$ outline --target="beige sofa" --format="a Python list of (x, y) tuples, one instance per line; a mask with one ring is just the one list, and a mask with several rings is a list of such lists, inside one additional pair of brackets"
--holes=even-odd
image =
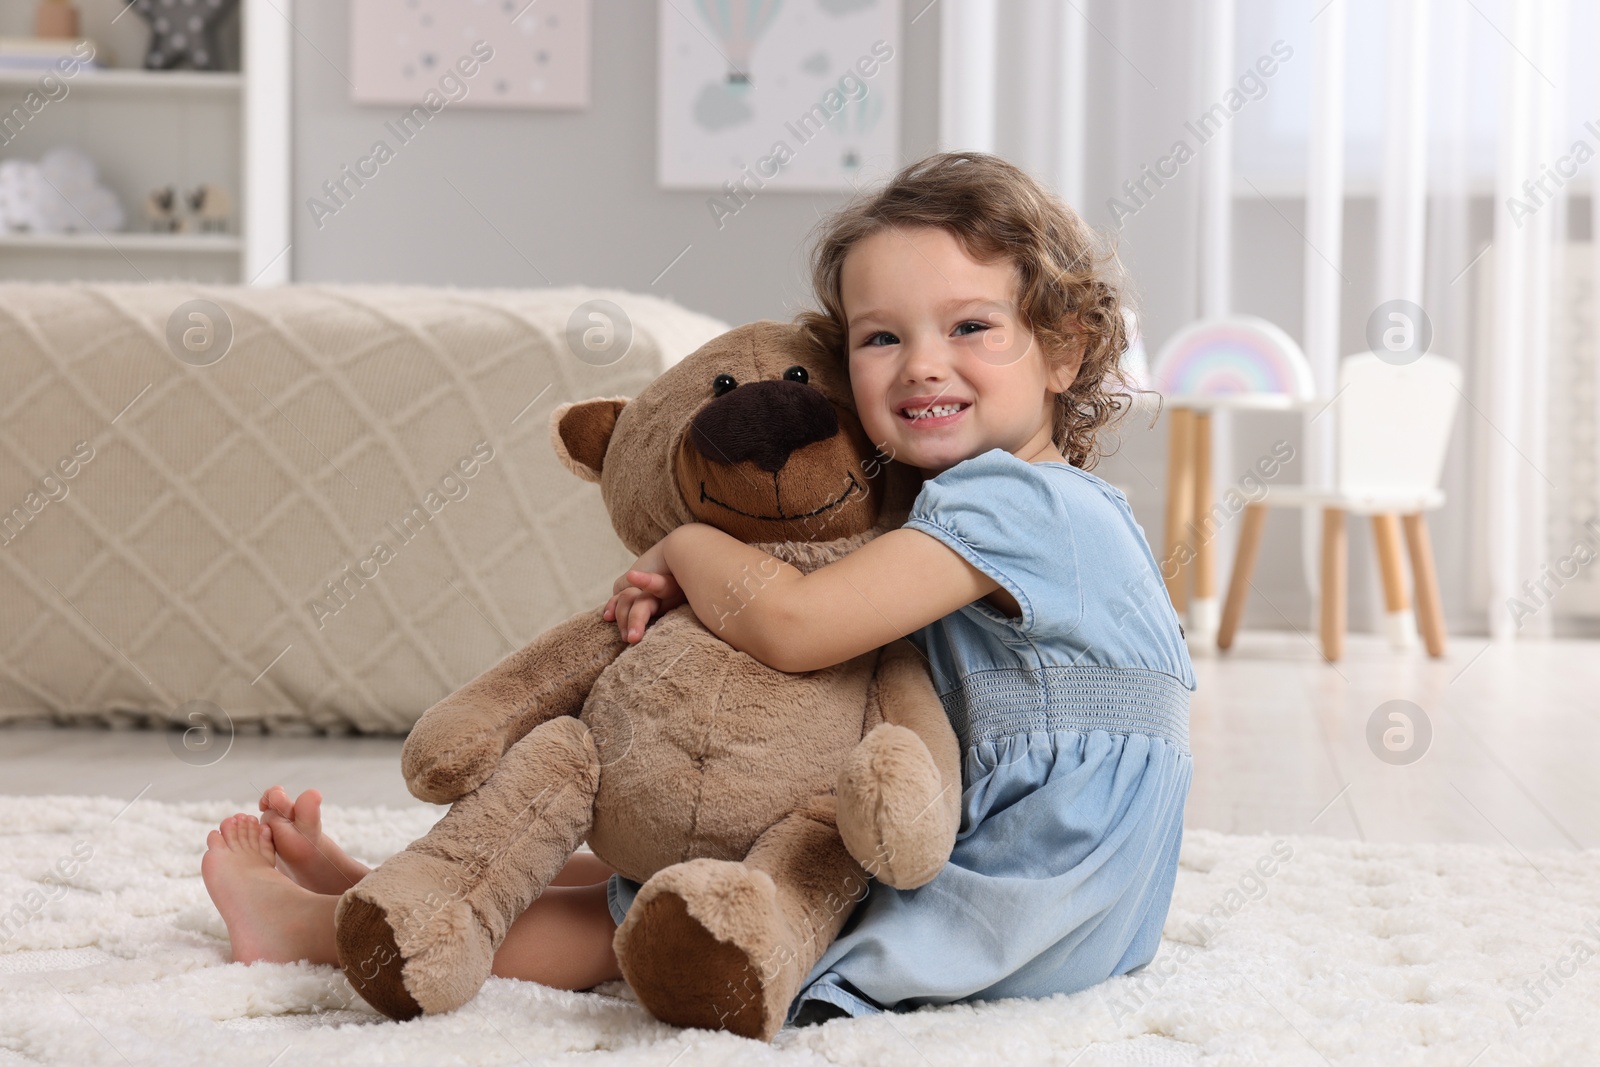
[(368, 286), (242, 287), (0, 284), (0, 719), (194, 724), (197, 709), (244, 730), (402, 732), (429, 706), (550, 625), (605, 600), (613, 578), (632, 560), (612, 531), (596, 486), (576, 479), (553, 458), (547, 416), (563, 400), (635, 393), (664, 368), (728, 327), (655, 296), (585, 288), (503, 291)]

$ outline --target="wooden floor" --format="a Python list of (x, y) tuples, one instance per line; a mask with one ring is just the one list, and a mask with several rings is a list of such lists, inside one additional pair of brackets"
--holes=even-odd
[[(1484, 638), (1455, 637), (1445, 661), (1391, 652), (1376, 638), (1353, 634), (1342, 662), (1327, 665), (1304, 636), (1285, 633), (1244, 633), (1228, 655), (1194, 653), (1199, 688), (1192, 702), (1191, 732), (1194, 772), (1185, 825), (1236, 833), (1300, 833), (1380, 841), (1508, 844), (1519, 849), (1600, 847), (1600, 651), (1600, 640), (1491, 644)], [(210, 766), (191, 766), (174, 756), (164, 732), (15, 728), (0, 730), (0, 794), (96, 794), (164, 800), (231, 799), (248, 812), (263, 789), (277, 782), (293, 790), (315, 785), (334, 804), (416, 806), (399, 776), (399, 739), (237, 736), (225, 756)], [(1422, 758), (1402, 765), (1382, 742), (1382, 732), (1400, 724), (1385, 719), (1375, 745), (1368, 742), (1369, 720), (1390, 701), (1413, 721), (1411, 754), (1422, 748), (1422, 716), (1432, 727)]]

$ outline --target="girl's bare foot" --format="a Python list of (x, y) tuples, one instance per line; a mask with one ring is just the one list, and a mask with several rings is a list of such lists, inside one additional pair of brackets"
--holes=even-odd
[(303, 959), (318, 963), (337, 963), (333, 932), (333, 913), (338, 897), (314, 894), (290, 881), (273, 866), (276, 857), (269, 835), (255, 816), (240, 814), (225, 819), (219, 829), (210, 832), (201, 866), (204, 882), (227, 927), (234, 961), (244, 963), (259, 961), (288, 962)]
[(259, 802), (263, 822), (270, 832), (272, 844), (278, 854), (278, 867), (296, 883), (315, 893), (341, 895), (369, 872), (369, 868), (346, 854), (340, 846), (322, 832), (320, 819), (321, 793), (315, 789), (307, 789), (292, 803), (282, 785), (274, 785), (263, 794)]

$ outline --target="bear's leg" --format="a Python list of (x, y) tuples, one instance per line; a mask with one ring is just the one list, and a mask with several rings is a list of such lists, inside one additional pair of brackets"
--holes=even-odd
[(599, 759), (587, 727), (576, 718), (562, 717), (537, 727), (508, 750), (490, 779), (452, 805), (450, 811), (423, 837), (376, 868), (341, 897), (335, 913), (338, 956), (345, 975), (358, 992), (377, 1009), (395, 1020), (453, 1010), (474, 996), (490, 974), (494, 955), (512, 922), (539, 896), (588, 832), (600, 773)]
[(767, 1041), (776, 1035), (801, 984), (867, 889), (868, 877), (844, 847), (835, 826), (833, 798), (825, 795), (766, 830), (743, 863), (698, 858), (664, 869), (643, 885), (615, 937), (614, 946), (623, 974), (640, 1000), (658, 1019), (680, 1026), (724, 1030)]

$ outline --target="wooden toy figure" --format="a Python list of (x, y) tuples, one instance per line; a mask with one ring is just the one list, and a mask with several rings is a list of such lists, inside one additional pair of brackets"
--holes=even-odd
[(155, 232), (175, 233), (184, 231), (187, 227), (187, 221), (178, 214), (178, 192), (172, 185), (153, 190), (149, 193), (145, 202), (145, 214), (150, 223), (151, 230)]
[(198, 231), (208, 233), (227, 233), (229, 219), (233, 210), (233, 203), (227, 191), (219, 185), (207, 183), (199, 186), (185, 195), (185, 201), (190, 212), (198, 221)]
[(36, 12), (35, 23), (35, 36), (39, 38), (56, 38), (73, 39), (78, 37), (80, 24), (78, 11), (70, 0), (41, 0)]

